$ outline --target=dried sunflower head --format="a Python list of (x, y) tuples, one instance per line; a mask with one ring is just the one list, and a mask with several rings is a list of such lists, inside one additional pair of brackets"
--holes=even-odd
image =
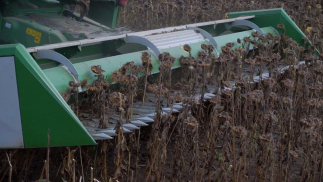
[(244, 37), (244, 41), (247, 42), (251, 42), (251, 39), (248, 37)]
[(74, 87), (78, 85), (73, 81), (69, 81), (69, 86)]
[(156, 94), (160, 94), (158, 93), (161, 92), (161, 94), (165, 94), (168, 93), (168, 89), (162, 85), (161, 86), (157, 86), (155, 83), (154, 85), (150, 85), (148, 86), (148, 90), (149, 90)]
[(145, 61), (143, 60), (147, 60), (150, 59), (151, 56), (150, 55), (148, 52), (142, 52), (142, 57), (141, 58), (144, 63)]
[(243, 137), (242, 138), (247, 136), (248, 135), (248, 131), (242, 126), (234, 126), (230, 128), (232, 129), (232, 130), (235, 135), (239, 137)]
[(226, 44), (226, 46), (232, 48), (234, 46), (234, 42), (230, 42)]
[(258, 31), (254, 31), (256, 32), (252, 32), (252, 36), (254, 37), (258, 37), (260, 35)]
[(119, 106), (124, 107), (126, 106), (124, 105), (128, 102), (128, 98), (123, 94), (119, 92), (113, 92), (109, 95), (108, 100), (111, 105)]
[(102, 69), (100, 65), (95, 65), (97, 66), (91, 66), (91, 69), (93, 73), (97, 74), (101, 74), (106, 71)]
[(111, 79), (115, 82), (120, 82), (122, 80), (122, 76), (124, 76), (118, 71), (116, 71), (111, 74)]
[(83, 87), (85, 87), (87, 85), (88, 79), (84, 79), (84, 80), (80, 82), (80, 86)]
[(186, 52), (191, 52), (191, 47), (187, 44), (185, 44), (183, 48)]
[(285, 29), (285, 26), (283, 24), (279, 24), (278, 23), (277, 28), (282, 29), (286, 30)]
[(208, 48), (209, 47), (205, 44), (201, 44), (201, 47), (205, 52)]
[(133, 74), (126, 74), (128, 75), (123, 75), (122, 79), (122, 83), (124, 83), (126, 85), (132, 85), (132, 86), (136, 85), (136, 84), (138, 81), (138, 77)]
[(222, 46), (221, 49), (222, 52), (226, 54), (228, 54), (230, 52), (230, 48), (227, 46)]
[[(208, 48), (209, 53), (213, 52), (214, 50), (214, 49), (213, 45), (209, 45)], [(214, 56), (214, 55), (213, 54), (213, 56)]]
[(290, 79), (286, 79), (281, 81), (284, 87), (285, 86), (287, 88), (292, 88), (293, 86), (293, 81)]
[(272, 140), (271, 134), (265, 134), (267, 135), (264, 134), (259, 136), (260, 141), (265, 142), (271, 142)]

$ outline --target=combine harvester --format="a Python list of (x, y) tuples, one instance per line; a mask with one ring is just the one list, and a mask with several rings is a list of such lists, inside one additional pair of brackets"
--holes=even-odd
[[(183, 47), (187, 43), (191, 48), (191, 55), (196, 58), (202, 44), (213, 46), (215, 57), (221, 53), (221, 47), (230, 42), (236, 42), (238, 38), (242, 39), (249, 36), (254, 31), (264, 35), (268, 33), (278, 35), (284, 31), (276, 28), (278, 24), (283, 24), (287, 30), (286, 34), (300, 44), (305, 36), (283, 9), (274, 9), (229, 13), (227, 19), (140, 32), (133, 32), (125, 28), (117, 28), (116, 25), (120, 6), (126, 5), (126, 1), (110, 0), (91, 0), (90, 8), (80, 1), (54, 0), (0, 0), (1, 13), (0, 18), (0, 86), (0, 148), (36, 148), (47, 147), (47, 134), (50, 129), (50, 147), (90, 145), (96, 145), (97, 140), (113, 139), (116, 135), (115, 127), (118, 115), (108, 116), (110, 121), (105, 129), (100, 129), (95, 121), (80, 120), (69, 106), (62, 96), (68, 90), (70, 81), (78, 83), (87, 78), (87, 84), (92, 84), (97, 78), (91, 69), (92, 66), (100, 65), (108, 81), (111, 81), (111, 74), (125, 64), (132, 61), (137, 65), (141, 64), (141, 57), (143, 52), (149, 52), (153, 67), (152, 74), (158, 73), (160, 63), (158, 56), (162, 53), (167, 52), (176, 59), (172, 67), (174, 70), (180, 67), (179, 57), (190, 55)], [(133, 103), (133, 112), (139, 114), (132, 117), (129, 123), (123, 123), (123, 132), (130, 132), (152, 123), (155, 116), (155, 102), (148, 103), (143, 105), (139, 103)], [(172, 108), (174, 113), (180, 111), (181, 105), (176, 103)], [(214, 96), (212, 92), (205, 94), (204, 99), (210, 99)], [(77, 4), (82, 9), (79, 15), (74, 10)], [(80, 94), (87, 92), (85, 87), (78, 87)], [(171, 107), (167, 107), (162, 109), (167, 113)], [(151, 93), (147, 93), (147, 97), (153, 97)]]

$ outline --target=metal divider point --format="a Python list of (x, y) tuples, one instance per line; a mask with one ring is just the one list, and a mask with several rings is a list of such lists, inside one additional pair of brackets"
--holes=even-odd
[(139, 36), (132, 35), (128, 36), (128, 34), (125, 38), (125, 42), (128, 43), (135, 43), (143, 45), (150, 49), (157, 59), (160, 54), (160, 50), (149, 40), (143, 37)]
[[(38, 59), (47, 59), (58, 62), (59, 63), (63, 65), (62, 68), (69, 72), (76, 83), (79, 83), (79, 79), (78, 78), (79, 74), (75, 67), (74, 66), (66, 57), (59, 53), (52, 50), (37, 50), (39, 51), (35, 52), (35, 58)], [(81, 93), (82, 89), (82, 88), (80, 87), (78, 88)]]
[(234, 22), (230, 24), (226, 23), (225, 26), (227, 30), (231, 29), (233, 27), (241, 26), (245, 26), (253, 29), (260, 33), (262, 35), (264, 34), (262, 30), (254, 23), (250, 21), (246, 20), (238, 20), (234, 21)]
[(217, 58), (219, 55), (218, 48), (216, 47), (218, 47), (216, 42), (211, 34), (210, 34), (206, 31), (200, 28), (196, 27), (187, 27), (187, 29), (194, 30), (196, 30), (200, 32), (200, 34), (212, 44), (217, 54)]

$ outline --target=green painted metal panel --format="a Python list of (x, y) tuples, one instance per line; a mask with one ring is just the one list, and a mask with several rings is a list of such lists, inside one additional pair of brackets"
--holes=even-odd
[[(111, 81), (110, 77), (112, 73), (120, 68), (124, 64), (128, 62), (133, 61), (137, 64), (141, 64), (141, 52), (133, 52), (135, 53), (130, 53), (116, 56), (87, 61), (74, 64), (79, 74), (79, 79), (81, 80), (88, 79), (88, 83), (91, 84), (96, 78), (90, 69), (92, 65), (100, 65), (107, 72), (103, 73), (107, 76), (108, 81)], [(54, 68), (44, 69), (43, 71), (56, 88), (60, 93), (64, 93), (68, 86), (68, 82), (73, 80), (67, 71), (60, 67), (56, 67)], [(214, 38), (218, 45), (218, 51), (221, 52), (221, 46), (223, 46), (229, 42), (236, 42), (238, 38), (243, 38), (251, 35), (251, 30), (246, 31), (223, 36), (219, 36)], [(188, 57), (188, 52), (186, 52), (180, 47), (174, 47), (161, 50), (161, 52), (167, 52), (177, 59), (172, 67), (175, 68), (180, 66), (179, 58), (183, 55)], [(207, 41), (191, 44), (190, 44), (192, 51), (192, 56), (197, 57), (197, 53), (202, 50), (201, 45), (202, 43), (209, 44)], [(151, 54), (151, 58), (154, 68), (152, 72), (157, 74), (159, 65), (159, 60)], [(264, 33), (271, 33), (277, 35), (275, 30), (271, 27), (262, 28)]]
[[(1, 25), (2, 29), (1, 40), (2, 40), (9, 43), (19, 43), (25, 46), (26, 47), (30, 47), (42, 45), (52, 43), (66, 42), (67, 40), (64, 35), (60, 32), (59, 31), (50, 29), (49, 27), (41, 26), (38, 24), (31, 21), (28, 21), (13, 17), (4, 17)], [(27, 28), (31, 29), (32, 31), (36, 31), (40, 33), (41, 33), (40, 39), (39, 43), (35, 42), (36, 38), (37, 37), (27, 34)], [(5, 26), (7, 22), (9, 25), (10, 23), (10, 28)]]
[(12, 56), (15, 55), (15, 51), (16, 45), (14, 44), (8, 44), (6, 45), (0, 45), (0, 51), (1, 49), (0, 53), (0, 57)]
[(7, 51), (0, 56), (15, 55), (15, 60), (19, 99), (22, 122), (25, 147), (28, 148), (47, 147), (47, 132), (50, 128), (50, 147), (88, 145), (95, 145), (95, 142), (82, 124), (78, 119), (70, 108), (60, 95), (52, 84), (31, 56), (21, 44), (13, 45), (0, 46), (0, 50), (6, 50), (11, 49), (11, 51)]
[[(15, 0), (16, 1), (10, 0), (10, 2), (5, 4), (4, 5), (3, 12), (4, 16), (11, 16), (16, 17), (22, 14), (31, 13), (35, 13), (54, 12), (59, 12), (62, 7), (62, 4), (57, 3), (53, 3), (53, 1), (49, 1), (35, 0), (28, 0), (28, 3), (23, 1)], [(32, 7), (34, 5), (38, 7), (37, 9)]]
[(112, 28), (116, 28), (117, 26), (117, 20), (119, 12), (119, 7), (117, 6), (115, 1), (91, 1), (90, 5), (90, 9), (88, 15), (89, 18), (106, 26)]

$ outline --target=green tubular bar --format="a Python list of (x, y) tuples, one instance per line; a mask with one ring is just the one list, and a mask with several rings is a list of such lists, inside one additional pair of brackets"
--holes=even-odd
[[(105, 71), (104, 75), (108, 77), (108, 81), (111, 81), (110, 76), (113, 72), (117, 70), (124, 64), (128, 62), (134, 61), (135, 64), (141, 64), (141, 51), (132, 53), (110, 57), (93, 60), (74, 64), (79, 74), (79, 80), (88, 79), (88, 84), (91, 84), (96, 79), (90, 68), (94, 65), (100, 65)], [(44, 69), (43, 71), (50, 80), (55, 87), (60, 93), (64, 93), (68, 87), (68, 82), (74, 80), (67, 71), (60, 67), (56, 67), (54, 68)], [(251, 36), (252, 29), (248, 31), (240, 32), (222, 36), (214, 37), (214, 38), (218, 45), (218, 52), (221, 52), (221, 46), (223, 46), (229, 42), (236, 42), (238, 38), (242, 39), (247, 36)], [(169, 53), (176, 58), (173, 68), (177, 68), (180, 67), (179, 57), (184, 56), (188, 56), (188, 52), (185, 52), (181, 46), (170, 48), (160, 50), (160, 51)], [(206, 41), (197, 43), (190, 44), (192, 51), (192, 56), (197, 57), (197, 53), (202, 50), (201, 48), (201, 44), (210, 44)], [(158, 73), (159, 61), (155, 56), (151, 54), (151, 58), (154, 68), (152, 73)], [(260, 28), (265, 33), (272, 33), (273, 35), (277, 35), (277, 32), (271, 27)]]

